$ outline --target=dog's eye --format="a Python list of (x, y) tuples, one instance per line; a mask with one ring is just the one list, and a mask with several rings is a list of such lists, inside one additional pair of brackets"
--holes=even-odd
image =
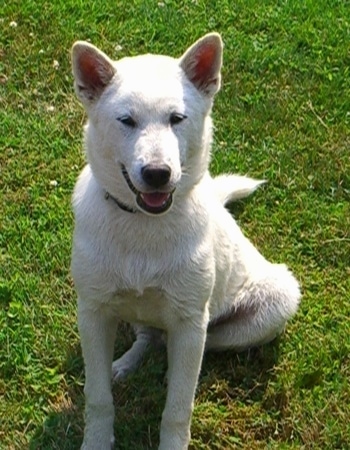
[(136, 122), (135, 121), (131, 116), (126, 115), (124, 116), (118, 117), (117, 120), (122, 123), (122, 124), (127, 126), (133, 128), (136, 126)]
[(187, 116), (179, 113), (172, 113), (170, 117), (170, 124), (173, 125), (179, 124), (181, 122), (185, 119), (187, 118)]

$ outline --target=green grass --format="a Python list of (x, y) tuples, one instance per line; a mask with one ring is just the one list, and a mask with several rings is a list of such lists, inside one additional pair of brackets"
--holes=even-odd
[[(75, 295), (69, 273), (72, 221), (70, 195), (76, 178), (85, 161), (80, 147), (84, 114), (73, 93), (68, 49), (76, 39), (89, 39), (114, 58), (144, 52), (165, 53), (177, 56), (199, 36), (214, 29), (222, 34), (225, 44), (223, 85), (213, 111), (216, 129), (212, 166), (212, 172), (235, 171), (270, 180), (268, 184), (248, 201), (235, 205), (233, 211), (245, 232), (270, 260), (287, 262), (301, 282), (304, 296), (298, 313), (277, 342), (248, 353), (206, 354), (197, 393), (192, 428), (191, 449), (350, 449), (350, 340), (349, 309), (350, 291), (350, 58), (349, 54), (350, 4), (342, 0), (271, 1), (246, 0), (209, 2), (200, 1), (157, 1), (104, 2), (11, 0), (0, 5), (0, 259), (0, 449), (77, 449), (81, 443), (83, 420), (83, 369), (76, 323)], [(114, 388), (117, 416), (115, 429), (119, 449), (153, 449), (157, 448), (160, 417), (165, 397), (165, 354), (151, 354), (139, 372)], [(132, 334), (121, 330), (115, 352), (120, 355), (132, 343)]]

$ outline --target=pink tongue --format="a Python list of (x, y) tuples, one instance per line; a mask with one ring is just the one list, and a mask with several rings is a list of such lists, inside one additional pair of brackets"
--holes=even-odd
[(142, 193), (141, 195), (142, 199), (148, 206), (153, 207), (161, 207), (168, 199), (170, 194), (166, 193)]

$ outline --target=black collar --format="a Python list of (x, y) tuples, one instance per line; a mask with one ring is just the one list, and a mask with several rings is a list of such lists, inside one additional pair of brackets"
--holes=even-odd
[(121, 202), (111, 195), (110, 194), (110, 193), (106, 191), (105, 194), (105, 199), (107, 200), (112, 199), (118, 206), (118, 207), (124, 211), (131, 213), (135, 213), (138, 211), (128, 206)]

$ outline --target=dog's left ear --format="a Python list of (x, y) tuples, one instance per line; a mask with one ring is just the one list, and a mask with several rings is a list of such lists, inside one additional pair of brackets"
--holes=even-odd
[(210, 97), (214, 96), (220, 88), (220, 81), (221, 79), (220, 72), (222, 64), (222, 56), (223, 44), (220, 35), (217, 33), (211, 33), (206, 35), (194, 43), (184, 54), (180, 59), (180, 66), (184, 71), (189, 80), (194, 84), (199, 91)]
[(81, 41), (74, 42), (72, 49), (72, 68), (75, 81), (75, 88), (78, 98), (85, 104), (90, 104), (98, 98), (104, 89), (109, 83), (115, 74), (116, 70), (110, 58), (96, 47), (87, 42)]

